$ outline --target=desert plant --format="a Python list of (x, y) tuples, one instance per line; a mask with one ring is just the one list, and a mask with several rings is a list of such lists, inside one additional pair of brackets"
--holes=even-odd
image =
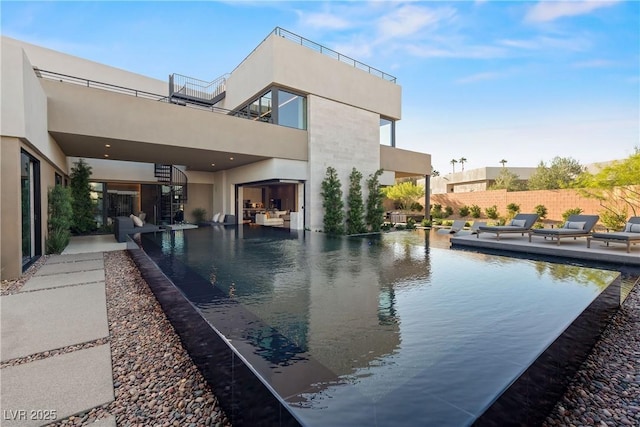
[(415, 211), (422, 212), (423, 208), (424, 209), (423, 205), (418, 202), (413, 202), (410, 207), (410, 208), (411, 211)]
[(416, 223), (415, 219), (411, 218), (407, 218), (406, 225), (406, 227), (404, 227), (408, 230), (412, 230), (416, 229)]
[(431, 215), (433, 218), (437, 218), (439, 219), (444, 217), (444, 213), (442, 210), (442, 206), (439, 204), (433, 204), (431, 210)]
[(481, 214), (481, 208), (477, 205), (473, 204), (469, 209), (473, 218), (480, 218)]
[(351, 172), (349, 178), (350, 183), (347, 201), (348, 205), (346, 225), (347, 227), (347, 234), (358, 234), (366, 232), (366, 227), (364, 219), (364, 205), (361, 186), (362, 174), (354, 167)]
[(344, 203), (342, 199), (342, 194), (341, 184), (334, 167), (328, 167), (326, 171), (326, 176), (321, 184), (322, 190), (321, 195), (323, 199), (324, 217), (323, 221), (324, 225), (324, 232), (330, 234), (337, 235), (344, 234), (344, 213), (343, 211)]
[(469, 215), (470, 214), (470, 210), (469, 206), (465, 205), (459, 209), (459, 214), (461, 217), (465, 217)]
[(205, 220), (207, 212), (204, 208), (195, 208), (192, 212), (192, 216), (194, 217), (195, 223), (203, 223)]
[(562, 214), (563, 221), (565, 222), (567, 221), (569, 216), (574, 215), (578, 215), (582, 213), (583, 211), (581, 208), (577, 207), (576, 208), (572, 208), (567, 210), (563, 213)]
[(453, 215), (453, 208), (451, 206), (447, 206), (446, 208), (445, 206), (444, 213), (445, 217), (449, 217), (449, 216)]
[(485, 208), (485, 212), (488, 218), (495, 220), (496, 219), (499, 217), (498, 209), (496, 205), (493, 205), (493, 206)]
[(93, 203), (90, 195), (91, 189), (89, 180), (93, 169), (83, 159), (79, 159), (74, 165), (71, 170), (70, 183), (73, 213), (71, 230), (77, 234), (83, 234), (88, 233), (96, 229), (96, 223), (93, 216)]
[(514, 203), (509, 203), (507, 206), (507, 210), (511, 216), (515, 216), (516, 214), (520, 212), (520, 207), (518, 204)]
[(542, 219), (546, 218), (548, 211), (546, 207), (544, 205), (540, 204), (541, 205), (538, 205), (534, 208), (535, 212), (539, 217), (541, 219)]
[(611, 230), (619, 231), (624, 229), (628, 213), (627, 213), (626, 208), (622, 213), (618, 213), (607, 210), (600, 211), (600, 219), (604, 226)]
[(426, 218), (424, 218), (421, 222), (421, 226), (424, 227), (431, 227), (432, 225), (432, 221), (431, 221)]
[(399, 182), (392, 186), (383, 189), (384, 195), (389, 199), (393, 201), (398, 205), (400, 209), (407, 209), (419, 198), (424, 196), (425, 190), (423, 186), (417, 185), (410, 181), (406, 181), (402, 182)]
[(381, 168), (368, 177), (366, 181), (368, 192), (368, 196), (366, 204), (365, 222), (372, 232), (378, 232), (381, 230), (381, 226), (384, 222), (384, 211), (383, 202), (384, 196), (380, 187), (379, 178), (383, 171)]
[(394, 229), (394, 224), (390, 223), (384, 223), (380, 225), (380, 230), (383, 231), (390, 231), (393, 227)]
[(46, 250), (47, 254), (59, 254), (65, 249), (69, 242), (70, 238), (70, 229), (72, 222), (73, 212), (71, 195), (69, 189), (60, 185), (56, 185), (48, 190), (48, 234), (46, 240)]

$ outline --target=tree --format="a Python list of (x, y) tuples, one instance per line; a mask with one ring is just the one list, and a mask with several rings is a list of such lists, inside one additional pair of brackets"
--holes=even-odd
[(520, 191), (524, 189), (524, 184), (519, 180), (519, 176), (507, 168), (503, 168), (500, 172), (496, 178), (494, 182), (489, 189), (492, 190), (505, 189), (508, 191)]
[(342, 193), (341, 184), (336, 171), (333, 167), (328, 167), (326, 171), (326, 176), (321, 185), (322, 190), (321, 195), (323, 197), (324, 219), (324, 231), (329, 234), (336, 235), (344, 234), (344, 213), (343, 211), (344, 203), (342, 199)]
[(362, 174), (354, 167), (349, 177), (350, 183), (348, 196), (347, 225), (347, 234), (358, 234), (366, 232), (366, 228), (364, 218), (364, 205), (361, 186)]
[(572, 187), (577, 177), (581, 175), (584, 171), (584, 167), (578, 162), (571, 158), (555, 157), (551, 162), (550, 166), (547, 167), (545, 163), (541, 161), (533, 175), (528, 179), (528, 188), (531, 190), (547, 190), (568, 188)]
[(507, 160), (505, 159), (503, 159), (498, 162), (501, 163), (503, 168), (504, 168), (506, 163), (507, 163)]
[(453, 159), (449, 162), (452, 164), (453, 172), (454, 174), (455, 172), (455, 164), (459, 162), (457, 161), (459, 160)]
[(383, 190), (386, 197), (399, 205), (400, 209), (407, 209), (421, 197), (423, 197), (425, 193), (424, 187), (407, 181), (408, 182), (401, 182), (397, 183), (393, 186), (387, 187)]
[(56, 184), (53, 188), (49, 188), (48, 193), (48, 234), (46, 240), (46, 250), (47, 254), (59, 254), (65, 249), (69, 242), (70, 238), (70, 228), (72, 224), (73, 211), (71, 194), (68, 188)]
[(71, 229), (76, 234), (84, 234), (95, 230), (97, 226), (93, 214), (93, 204), (90, 195), (91, 189), (89, 180), (93, 169), (83, 159), (79, 159), (74, 165), (71, 170), (70, 180), (70, 184), (72, 199), (73, 216), (72, 221), (73, 221)]
[(463, 173), (464, 171), (464, 165), (467, 161), (468, 160), (464, 157), (462, 157), (457, 161), (461, 164), (461, 169)]
[(620, 223), (624, 224), (629, 212), (634, 216), (640, 215), (640, 149), (636, 147), (635, 152), (623, 161), (614, 162), (604, 167), (594, 174), (585, 172), (577, 179), (576, 186), (580, 187), (579, 191), (583, 196), (597, 199), (604, 210), (600, 213), (603, 221), (608, 228), (616, 229), (620, 227)]
[(367, 180), (368, 196), (366, 206), (366, 223), (372, 232), (379, 232), (384, 221), (384, 215), (383, 200), (384, 196), (379, 183), (379, 178), (383, 171), (382, 169), (378, 169), (374, 174), (370, 175)]

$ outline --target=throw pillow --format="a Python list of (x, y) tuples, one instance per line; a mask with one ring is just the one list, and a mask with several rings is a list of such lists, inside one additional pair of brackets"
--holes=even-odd
[(214, 222), (218, 222), (218, 221), (220, 214), (221, 213), (216, 213), (213, 217), (212, 221)]
[(640, 233), (640, 224), (637, 224), (633, 223), (630, 228), (630, 232), (635, 233)]
[(132, 214), (131, 213), (130, 218), (133, 220), (134, 226), (138, 227), (142, 227), (143, 225), (143, 224), (142, 220), (138, 217)]
[(563, 228), (581, 230), (583, 230), (586, 223), (587, 222), (573, 222), (567, 221)]
[(510, 225), (520, 227), (524, 227), (526, 223), (526, 220), (519, 220), (513, 219)]
[(222, 223), (223, 223), (225, 218), (225, 214), (220, 214), (219, 221), (217, 222)]

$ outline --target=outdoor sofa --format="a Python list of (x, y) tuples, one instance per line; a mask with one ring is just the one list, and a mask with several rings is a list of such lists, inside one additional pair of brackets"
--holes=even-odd
[(222, 214), (221, 213), (214, 215), (214, 216), (211, 222), (208, 222), (212, 225), (237, 225), (237, 223), (236, 216), (232, 214)]
[(155, 225), (142, 222), (139, 217), (134, 217), (133, 213), (131, 216), (119, 216), (115, 218), (114, 225), (114, 235), (117, 241), (121, 243), (126, 242), (127, 235), (131, 234), (163, 231), (163, 229)]
[(619, 243), (626, 244), (627, 253), (630, 253), (630, 248), (631, 244), (640, 243), (640, 216), (633, 217), (630, 217), (623, 230), (619, 232), (597, 233), (593, 233), (587, 237), (587, 248), (590, 248), (591, 240), (596, 240), (605, 242), (607, 247), (611, 243)]
[(591, 231), (595, 226), (599, 219), (599, 215), (570, 215), (565, 223), (560, 228), (542, 229), (533, 229), (529, 231), (529, 242), (531, 242), (531, 238), (534, 236), (544, 237), (546, 239), (556, 240), (558, 246), (560, 243), (560, 239), (567, 238), (587, 237), (591, 235)]
[(495, 234), (498, 241), (500, 237), (500, 234), (519, 233), (523, 236), (526, 232), (530, 230), (539, 218), (539, 214), (528, 214), (518, 213), (507, 225), (499, 226), (491, 226), (483, 225), (479, 226), (475, 236), (479, 238), (481, 233), (491, 233)]

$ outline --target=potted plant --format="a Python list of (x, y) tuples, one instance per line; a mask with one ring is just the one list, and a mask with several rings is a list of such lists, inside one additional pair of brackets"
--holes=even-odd
[(196, 224), (201, 224), (205, 222), (206, 212), (206, 210), (202, 208), (196, 208), (192, 211), (192, 215)]

